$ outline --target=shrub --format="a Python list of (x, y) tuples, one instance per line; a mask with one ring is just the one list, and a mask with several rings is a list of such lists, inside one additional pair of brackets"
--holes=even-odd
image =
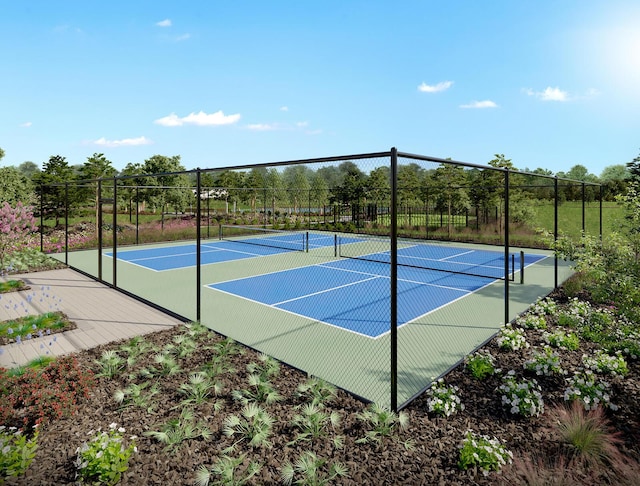
[(586, 368), (596, 373), (616, 375), (624, 375), (628, 373), (627, 363), (619, 351), (613, 356), (608, 354), (601, 350), (597, 350), (592, 358), (583, 354), (582, 361)]
[(5, 426), (0, 426), (0, 484), (2, 484), (4, 479), (24, 475), (34, 458), (36, 453), (38, 436), (39, 432), (36, 428), (32, 437), (29, 440), (22, 431), (12, 427), (8, 431)]
[(501, 328), (497, 341), (498, 346), (502, 349), (513, 351), (529, 347), (522, 330), (513, 328), (508, 324)]
[(485, 352), (479, 351), (470, 356), (465, 357), (465, 366), (471, 373), (474, 378), (481, 380), (488, 376), (501, 371), (494, 367), (494, 359), (490, 352), (486, 351)]
[(461, 400), (457, 393), (459, 389), (457, 386), (446, 386), (442, 378), (433, 383), (427, 393), (428, 397), (427, 402), (429, 412), (432, 412), (438, 415), (447, 417), (455, 413), (459, 410), (464, 410), (464, 406), (461, 402)]
[(586, 410), (594, 409), (601, 405), (616, 411), (618, 407), (610, 402), (610, 395), (607, 390), (609, 389), (609, 384), (604, 381), (597, 381), (592, 371), (588, 370), (583, 372), (578, 372), (572, 377), (567, 380), (569, 386), (565, 389), (564, 396), (564, 401), (572, 401), (577, 400), (581, 402)]
[(468, 431), (463, 442), (460, 452), (458, 465), (461, 469), (465, 470), (471, 467), (478, 468), (486, 476), (492, 471), (500, 471), (504, 465), (512, 463), (513, 457), (512, 452), (506, 449), (497, 438), (491, 438), (485, 435), (476, 435), (472, 431)]
[(515, 371), (511, 370), (507, 374), (503, 379), (503, 384), (497, 389), (503, 393), (502, 398), (502, 404), (505, 405), (510, 413), (522, 415), (528, 417), (537, 416), (544, 412), (544, 404), (541, 392), (541, 389), (536, 380), (516, 380)]
[(516, 324), (523, 328), (528, 329), (547, 329), (547, 324), (546, 319), (544, 315), (530, 313), (520, 316), (516, 320)]
[(534, 372), (538, 375), (550, 376), (554, 374), (563, 374), (565, 373), (560, 364), (560, 356), (548, 346), (545, 346), (542, 352), (534, 351), (533, 356), (530, 360), (525, 361), (523, 365), (526, 370)]

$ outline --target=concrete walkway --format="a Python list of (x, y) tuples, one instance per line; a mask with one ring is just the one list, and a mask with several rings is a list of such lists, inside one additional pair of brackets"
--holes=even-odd
[(182, 322), (70, 269), (55, 270), (19, 275), (10, 278), (23, 280), (32, 289), (24, 291), (0, 294), (0, 322), (31, 314), (35, 315), (58, 310), (64, 312), (70, 320), (76, 323), (79, 328), (67, 332), (25, 340), (21, 344), (14, 343), (0, 347), (0, 367), (10, 368), (25, 364), (41, 355), (58, 356), (94, 347), (105, 343), (127, 339), (140, 335), (170, 328)]

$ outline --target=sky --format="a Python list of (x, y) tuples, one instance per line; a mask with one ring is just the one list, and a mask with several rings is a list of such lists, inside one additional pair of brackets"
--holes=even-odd
[(399, 151), (482, 164), (503, 153), (519, 169), (543, 168), (560, 173), (580, 163), (597, 176), (607, 166), (627, 163), (640, 154), (640, 5), (637, 0), (518, 0), (382, 1), (370, 0), (172, 1), (0, 0), (0, 147), (7, 153), (0, 166), (17, 165), (29, 160), (41, 166), (52, 155), (63, 155), (71, 165), (82, 164), (94, 153), (103, 153), (117, 170), (155, 155), (180, 155), (185, 169), (208, 168), (385, 151), (396, 146)]

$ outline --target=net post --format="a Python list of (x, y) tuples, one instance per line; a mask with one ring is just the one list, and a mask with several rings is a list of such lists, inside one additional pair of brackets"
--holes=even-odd
[(336, 257), (337, 259), (338, 253), (338, 238), (337, 234), (334, 234), (334, 257)]
[(219, 222), (218, 233), (219, 240), (222, 240), (223, 238), (223, 232), (222, 227), (224, 226), (220, 223)]
[(68, 189), (69, 183), (65, 181), (65, 190), (64, 195), (65, 193), (65, 264), (68, 265), (68, 242), (69, 230), (68, 226), (69, 220), (68, 218), (69, 214), (69, 191)]
[(102, 224), (103, 220), (102, 215), (102, 188), (101, 179), (98, 179), (98, 189), (97, 187), (98, 195), (98, 204), (97, 219), (96, 223), (97, 227), (98, 247), (98, 280), (102, 282), (102, 267), (103, 263), (102, 256), (103, 243), (102, 236)]
[(524, 251), (520, 250), (520, 284), (524, 284), (524, 279), (525, 261), (525, 256)]
[(510, 280), (515, 282), (515, 254), (511, 254), (511, 278)]
[(305, 240), (303, 243), (303, 245), (306, 249), (307, 254), (309, 251), (309, 232), (308, 230), (305, 234), (304, 238)]
[(504, 324), (506, 325), (510, 322), (509, 303), (509, 280), (508, 276), (509, 272), (509, 263), (508, 261), (510, 241), (509, 228), (509, 176), (510, 172), (509, 169), (505, 169), (504, 172), (504, 252), (505, 256), (504, 261), (505, 266), (504, 303)]

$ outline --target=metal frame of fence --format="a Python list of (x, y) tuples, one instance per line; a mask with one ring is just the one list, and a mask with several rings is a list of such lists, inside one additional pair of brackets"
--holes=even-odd
[[(183, 175), (195, 176), (195, 185), (189, 189), (198, 195), (210, 188), (202, 186), (202, 175), (210, 172), (250, 170), (256, 168), (278, 168), (287, 166), (336, 163), (346, 161), (355, 162), (364, 159), (381, 159), (388, 160), (390, 178), (389, 182), (390, 190), (388, 213), (390, 221), (388, 232), (390, 238), (391, 262), (389, 325), (390, 335), (389, 392), (391, 408), (397, 410), (409, 402), (398, 404), (398, 329), (396, 324), (398, 320), (397, 256), (399, 233), (398, 219), (400, 207), (398, 201), (398, 175), (399, 159), (456, 166), (465, 169), (476, 169), (501, 174), (503, 179), (502, 191), (506, 195), (503, 202), (504, 232), (502, 239), (505, 258), (504, 299), (504, 322), (509, 322), (510, 269), (509, 265), (510, 243), (510, 183), (514, 174), (533, 176), (548, 180), (550, 184), (539, 186), (553, 190), (554, 218), (553, 237), (559, 238), (558, 209), (560, 204), (559, 183), (580, 187), (582, 195), (582, 231), (585, 232), (585, 187), (590, 186), (599, 187), (600, 201), (599, 231), (602, 236), (602, 185), (595, 183), (578, 181), (543, 175), (400, 152), (394, 147), (388, 151), (353, 155), (268, 163), (230, 166), (212, 169), (197, 169), (181, 172), (146, 175), (129, 175), (45, 185), (40, 186), (40, 234), (41, 249), (44, 250), (43, 238), (45, 210), (45, 191), (57, 191), (62, 189), (64, 204), (65, 244), (65, 263), (69, 265), (69, 186), (95, 184), (100, 198), (98, 202), (101, 210), (97, 211), (98, 241), (98, 275), (88, 275), (115, 289), (125, 292), (173, 315), (172, 311), (134, 295), (118, 286), (117, 263), (118, 239), (117, 234), (118, 190), (136, 188), (136, 198), (139, 202), (138, 190), (148, 188), (157, 189), (162, 186), (132, 186), (128, 184), (133, 178)], [(196, 267), (194, 273), (196, 284), (195, 307), (197, 320), (201, 318), (202, 295), (201, 268), (201, 223), (203, 215), (202, 197), (195, 197), (196, 233)], [(102, 236), (103, 216), (102, 207), (107, 204), (112, 205), (113, 240), (107, 246), (113, 250), (112, 280), (107, 282), (103, 278), (102, 250), (106, 246)], [(558, 287), (558, 262), (557, 257), (554, 263), (554, 286)], [(138, 204), (136, 204), (136, 243), (138, 243)], [(102, 190), (108, 190), (113, 197), (102, 198)], [(209, 222), (209, 201), (207, 200), (207, 222)], [(423, 391), (431, 384), (425, 382)], [(311, 197), (309, 197), (309, 213), (311, 208)], [(264, 211), (267, 211), (265, 195)], [(427, 237), (429, 225), (427, 220)]]

